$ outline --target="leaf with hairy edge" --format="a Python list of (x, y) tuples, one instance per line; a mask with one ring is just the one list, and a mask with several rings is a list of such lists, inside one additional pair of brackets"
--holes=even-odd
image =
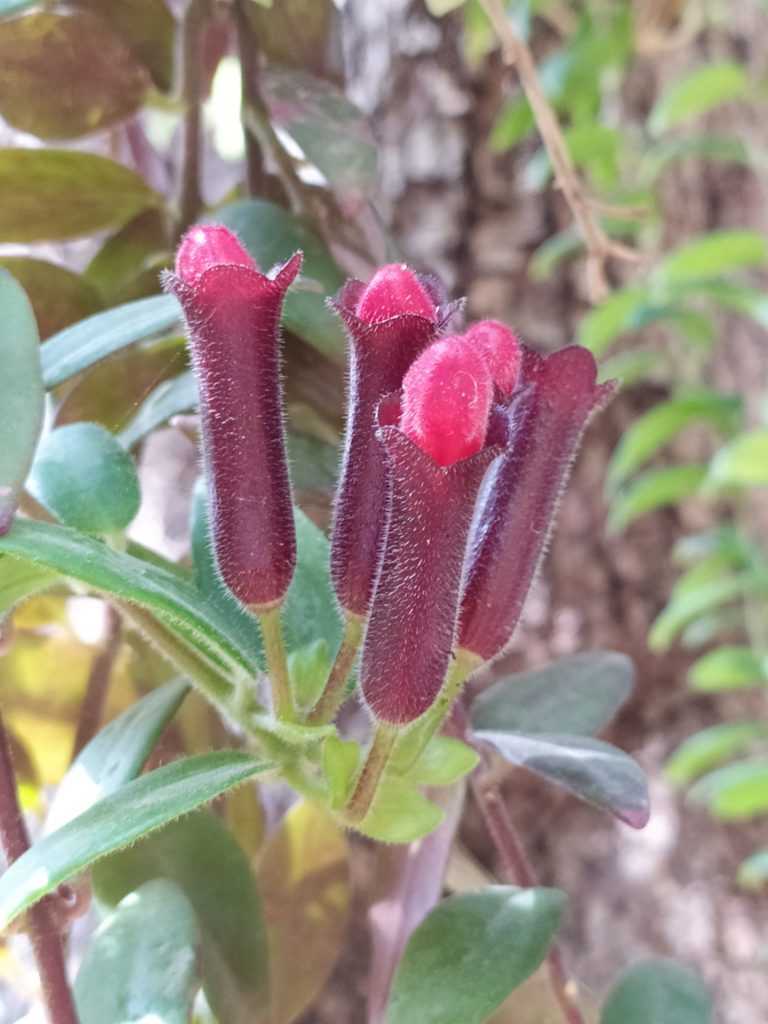
[(0, 241), (21, 243), (65, 240), (120, 226), (148, 207), (161, 205), (162, 199), (135, 173), (119, 163), (91, 153), (69, 150), (5, 148), (0, 150), (0, 194), (4, 198), (0, 210)]
[(743, 721), (722, 723), (706, 729), (692, 736), (677, 748), (667, 763), (666, 774), (675, 784), (682, 785), (690, 783), (697, 777), (745, 751), (754, 741), (768, 739), (768, 723), (756, 721)]
[(649, 800), (646, 779), (638, 764), (621, 750), (600, 740), (566, 734), (530, 734), (483, 730), (475, 732), (476, 739), (490, 743), (506, 760), (529, 770), (582, 799), (608, 811), (633, 828), (643, 828), (649, 816)]
[(3, 555), (0, 559), (0, 618), (9, 612), (19, 603), (55, 585), (61, 578), (59, 573), (47, 567), (19, 558)]
[(131, 844), (143, 836), (205, 804), (229, 789), (272, 768), (250, 755), (236, 751), (219, 751), (182, 759), (162, 767), (126, 784), (53, 833), (37, 842), (0, 876), (0, 930), (4, 929), (13, 919), (48, 893), (101, 858)]
[(607, 998), (600, 1020), (601, 1024), (713, 1024), (713, 1015), (709, 996), (697, 976), (682, 964), (663, 958), (652, 958), (632, 965), (624, 972)]
[(31, 466), (43, 419), (44, 395), (41, 368), (38, 330), (30, 301), (20, 284), (6, 271), (0, 268), (0, 408), (0, 536), (10, 528), (27, 475)]
[(166, 880), (153, 880), (127, 896), (99, 927), (91, 939), (84, 955), (74, 987), (74, 995), (80, 1024), (137, 1024), (151, 1020), (163, 1024), (186, 1024), (191, 1019), (193, 999), (199, 986), (199, 936), (194, 911), (189, 901), (176, 884)]
[(592, 735), (601, 731), (612, 719), (631, 693), (635, 672), (631, 660), (621, 653), (608, 651), (594, 651), (581, 653), (540, 668), (509, 676), (496, 683), (477, 697), (470, 708), (473, 728), (533, 733), (546, 732)]
[(45, 832), (49, 834), (86, 810), (95, 803), (138, 775), (189, 691), (189, 685), (183, 680), (172, 680), (143, 697), (97, 733), (95, 737), (86, 745), (72, 764), (56, 790), (45, 824)]
[(217, 816), (204, 809), (175, 821), (132, 846), (102, 860), (93, 867), (92, 879), (95, 896), (103, 904), (114, 906), (129, 893), (152, 879), (167, 878), (177, 884), (193, 906), (201, 933), (203, 984), (207, 999), (219, 1024), (249, 1024), (260, 1017), (269, 1000), (267, 935), (259, 892), (247, 857), (232, 834)]
[(414, 931), (395, 975), (384, 1024), (483, 1024), (515, 988), (534, 972), (543, 961), (554, 939), (564, 911), (565, 896), (557, 890), (537, 888), (521, 889), (510, 886), (491, 886), (483, 890), (462, 893), (442, 901)]

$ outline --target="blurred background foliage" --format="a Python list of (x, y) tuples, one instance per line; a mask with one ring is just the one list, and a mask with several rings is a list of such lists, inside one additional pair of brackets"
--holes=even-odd
[[(290, 461), (300, 504), (320, 527), (328, 525), (343, 407), (344, 333), (324, 302), (350, 273), (364, 278), (379, 262), (402, 257), (467, 296), (470, 316), (499, 316), (542, 351), (576, 341), (594, 351), (604, 378), (620, 376), (623, 393), (588, 436), (552, 551), (507, 667), (522, 668), (593, 646), (625, 650), (639, 665), (639, 686), (616, 731), (652, 774), (657, 809), (646, 836), (627, 837), (513, 774), (505, 781), (544, 873), (577, 895), (565, 936), (579, 977), (600, 992), (622, 964), (644, 953), (681, 956), (698, 968), (717, 994), (724, 1024), (758, 1024), (768, 1011), (765, 818), (768, 807), (768, 572), (767, 230), (766, 203), (768, 7), (758, 0), (507, 0), (508, 17), (528, 47), (601, 231), (636, 252), (636, 261), (607, 260), (605, 293), (596, 303), (585, 273), (585, 245), (555, 179), (526, 95), (505, 65), (482, 0), (190, 0), (78, 0), (65, 4), (0, 0), (0, 260), (32, 300), (44, 348), (48, 428), (24, 500), (35, 514), (63, 520), (188, 574), (191, 493), (196, 475), (194, 390), (173, 301), (159, 294), (158, 271), (169, 265), (180, 233), (200, 216), (233, 226), (264, 269), (302, 247), (306, 263), (284, 315)], [(0, 555), (1, 689), (27, 808), (41, 816), (73, 756), (95, 730), (169, 675), (145, 641), (98, 599), (63, 588), (60, 577)], [(226, 817), (269, 892), (283, 895), (265, 908), (271, 940), (287, 952), (273, 960), (279, 1021), (297, 1019), (336, 969), (326, 995), (301, 1021), (355, 1019), (363, 996), (356, 977), (365, 949), (361, 908), (349, 904), (349, 851), (332, 819), (299, 804), (274, 832), (234, 806), (254, 793), (240, 790), (227, 799)], [(202, 700), (192, 697), (163, 741), (168, 751), (209, 749), (232, 742)], [(457, 889), (494, 867), (470, 807), (448, 879)], [(497, 1020), (549, 1020), (534, 986)], [(24, 981), (4, 958), (9, 1022), (25, 1000)], [(306, 907), (322, 906), (323, 963), (293, 957), (321, 928)], [(290, 841), (301, 889), (288, 881), (282, 849)], [(363, 876), (387, 871), (387, 852), (374, 868), (362, 849)], [(83, 423), (101, 425), (102, 432), (62, 435)], [(275, 819), (281, 797), (264, 802)]]

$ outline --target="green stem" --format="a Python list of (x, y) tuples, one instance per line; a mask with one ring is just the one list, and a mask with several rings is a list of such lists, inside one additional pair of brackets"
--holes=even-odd
[(266, 610), (256, 611), (263, 635), (267, 668), (270, 679), (274, 710), (278, 720), (286, 722), (296, 722), (297, 715), (291, 688), (281, 622), (281, 607), (277, 606)]
[(393, 750), (398, 731), (396, 728), (379, 724), (375, 727), (370, 747), (365, 761), (352, 794), (346, 808), (346, 818), (353, 823), (360, 822), (369, 811), (379, 784)]
[(308, 716), (308, 725), (322, 725), (332, 721), (343, 699), (347, 681), (353, 666), (362, 637), (364, 628), (364, 618), (350, 613), (345, 617), (344, 628), (341, 644), (322, 694)]

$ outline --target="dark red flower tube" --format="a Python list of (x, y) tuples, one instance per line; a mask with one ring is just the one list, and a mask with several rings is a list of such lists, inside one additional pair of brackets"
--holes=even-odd
[(459, 304), (448, 304), (434, 280), (419, 276), (403, 265), (396, 264), (380, 268), (367, 285), (355, 280), (348, 282), (331, 305), (345, 322), (350, 342), (350, 368), (347, 421), (341, 473), (336, 496), (331, 546), (331, 576), (338, 600), (344, 611), (363, 618), (368, 612), (381, 550), (387, 486), (386, 471), (376, 439), (375, 409), (384, 396), (400, 389), (406, 370), (453, 316)]
[(182, 240), (176, 259), (176, 274), (164, 274), (164, 287), (179, 297), (187, 323), (190, 352), (199, 385), (203, 458), (208, 487), (213, 542), (217, 563), (224, 582), (240, 601), (262, 612), (282, 601), (292, 577), (296, 558), (295, 530), (283, 427), (279, 322), (284, 295), (300, 269), (302, 257), (299, 253), (267, 275), (263, 274), (232, 232), (221, 226), (205, 225), (193, 227)]
[(382, 561), (375, 588), (361, 662), (361, 685), (366, 702), (379, 723), (395, 725), (411, 722), (429, 709), (439, 695), (449, 664), (455, 636), (463, 564), (478, 491), (491, 460), (502, 450), (495, 442), (504, 440), (506, 422), (490, 416), (493, 382), (483, 358), (461, 339), (446, 339), (428, 348), (406, 377), (401, 405), (396, 396), (385, 399), (379, 407), (377, 438), (385, 453), (391, 481), (390, 506)]
[(502, 652), (512, 637), (551, 531), (559, 500), (589, 417), (608, 400), (615, 389), (615, 382), (596, 385), (596, 362), (588, 350), (574, 345), (544, 358), (524, 346), (519, 385), (506, 410), (510, 429), (509, 448), (493, 469), (484, 488), (486, 496), (471, 539), (467, 578), (460, 619), (459, 646), (487, 661)]

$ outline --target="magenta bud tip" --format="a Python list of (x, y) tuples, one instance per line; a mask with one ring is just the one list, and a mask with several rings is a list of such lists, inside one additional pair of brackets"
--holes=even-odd
[(496, 320), (485, 320), (472, 325), (466, 332), (464, 337), (478, 347), (485, 358), (494, 383), (503, 397), (508, 397), (514, 389), (518, 378), (521, 360), (521, 351), (517, 337), (510, 328)]
[(255, 262), (231, 230), (221, 225), (194, 225), (184, 236), (177, 251), (176, 260), (176, 274), (186, 285), (193, 285), (204, 272), (215, 266), (226, 265), (239, 266), (254, 270), (258, 269)]
[(414, 272), (403, 264), (390, 264), (379, 269), (374, 275), (361, 294), (356, 307), (356, 315), (363, 321), (371, 323), (381, 322), (404, 314), (418, 315), (435, 323), (436, 317), (435, 306)]

